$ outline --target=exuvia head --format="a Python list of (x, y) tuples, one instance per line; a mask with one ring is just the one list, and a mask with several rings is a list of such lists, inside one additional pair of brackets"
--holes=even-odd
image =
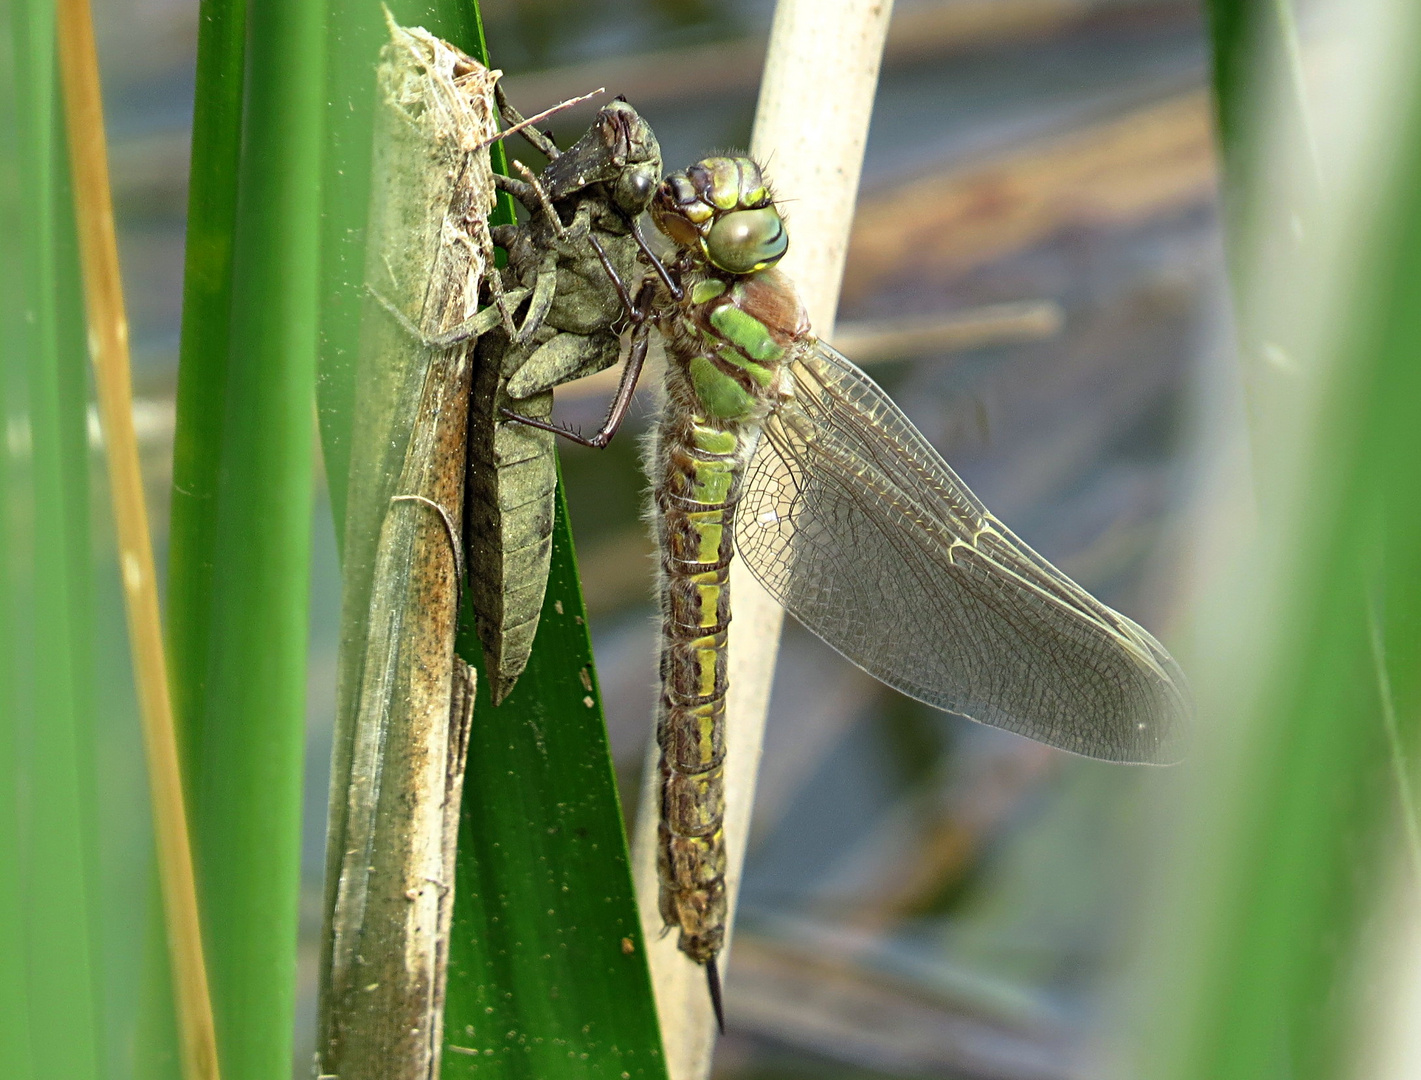
[(621, 163), (612, 183), (612, 196), (617, 205), (634, 217), (646, 209), (660, 181), (662, 166), (659, 143), (648, 124), (624, 98), (619, 97), (600, 111), (593, 129), (604, 139), (612, 159)]
[(544, 186), (554, 201), (597, 183), (605, 183), (614, 203), (632, 219), (645, 210), (660, 181), (662, 165), (659, 144), (649, 125), (629, 103), (619, 97), (600, 110), (588, 132), (575, 144), (549, 164), (542, 177)]
[(733, 274), (751, 274), (774, 265), (787, 251), (788, 237), (772, 195), (757, 164), (747, 157), (712, 157), (664, 179), (652, 202), (651, 214), (658, 228), (681, 248), (696, 248), (711, 265)]

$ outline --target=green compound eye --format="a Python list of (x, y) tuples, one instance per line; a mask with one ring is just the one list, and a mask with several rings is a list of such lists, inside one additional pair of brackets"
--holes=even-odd
[(772, 205), (758, 209), (737, 211), (725, 215), (713, 224), (703, 241), (703, 250), (707, 258), (714, 266), (731, 273), (740, 274), (753, 273), (771, 266), (786, 253), (788, 238), (779, 214)]

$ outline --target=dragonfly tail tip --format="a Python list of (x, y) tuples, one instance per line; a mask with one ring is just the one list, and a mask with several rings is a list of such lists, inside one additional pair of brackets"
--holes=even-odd
[(716, 959), (713, 955), (705, 964), (706, 977), (711, 1001), (717, 1024), (718, 1031), (721, 1035), (725, 1035), (725, 1024), (721, 983)]

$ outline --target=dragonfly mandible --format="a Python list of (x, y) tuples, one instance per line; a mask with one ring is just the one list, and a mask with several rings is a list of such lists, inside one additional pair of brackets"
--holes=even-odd
[(792, 281), (774, 267), (788, 248), (788, 234), (760, 168), (748, 157), (714, 157), (665, 178), (651, 203), (651, 217), (676, 250), (668, 263), (653, 262), (637, 293), (624, 387), (603, 429), (590, 439), (559, 431), (590, 446), (605, 445), (620, 423), (654, 323), (666, 339), (666, 400), (648, 459), (661, 569), (661, 694), (657, 723), (661, 820), (659, 849), (660, 913), (688, 958), (705, 966), (718, 1021), (723, 1024), (716, 959), (725, 938), (724, 760), (730, 561), (737, 550), (759, 581), (811, 631), (882, 682), (928, 705), (1081, 755), (1118, 762), (1167, 763), (1179, 759), (1192, 708), (1184, 674), (1162, 645), (1138, 624), (1101, 603), (1026, 545), (990, 513), (880, 387), (839, 352), (814, 337)]

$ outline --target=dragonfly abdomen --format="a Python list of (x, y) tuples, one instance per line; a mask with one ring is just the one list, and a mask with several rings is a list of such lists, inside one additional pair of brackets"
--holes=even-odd
[(723, 770), (725, 757), (726, 642), (730, 619), (729, 568), (733, 552), (733, 513), (739, 480), (757, 432), (722, 430), (694, 418), (688, 422), (666, 424), (660, 433), (655, 458), (657, 482), (655, 492), (661, 557), (663, 636), (661, 652), (662, 696), (658, 715), (659, 775), (661, 818), (659, 852), (660, 910), (664, 923), (680, 928), (679, 948), (695, 961), (706, 964), (722, 948), (726, 915)]
[[(498, 328), (478, 340), (474, 396), (469, 425), (469, 460), (479, 466), (469, 470), (466, 487), (465, 540), (471, 570), (469, 584), (494, 705), (500, 703), (526, 665), (538, 624), (550, 564), (555, 493), (557, 477), (552, 434), (500, 417), (498, 408), (515, 404), (505, 393), (497, 361), (508, 346), (506, 334)], [(546, 419), (551, 414), (552, 393), (546, 392), (515, 402), (528, 415)]]

